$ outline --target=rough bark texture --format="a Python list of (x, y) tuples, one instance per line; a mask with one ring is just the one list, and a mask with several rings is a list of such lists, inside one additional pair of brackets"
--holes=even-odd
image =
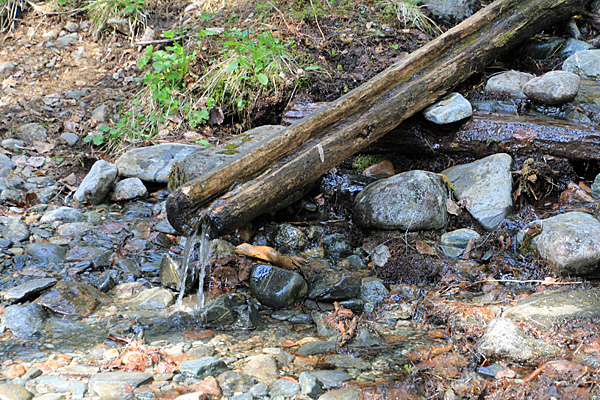
[[(278, 136), (255, 151), (210, 174), (210, 179), (189, 182), (171, 194), (167, 202), (168, 221), (178, 230), (185, 230), (203, 217), (211, 221), (213, 235), (220, 235), (232, 230), (273, 209), (274, 203), (284, 204), (293, 192), (296, 196), (330, 169), (390, 131), (404, 120), (441, 97), (458, 84), (516, 45), (538, 32), (581, 11), (587, 0), (498, 0), (439, 37), (403, 59), (361, 86), (322, 109), (287, 128)], [(225, 190), (238, 179), (241, 172), (248, 177), (269, 167), (255, 179), (240, 186), (212, 202), (208, 208), (201, 210), (212, 199), (202, 195), (208, 185), (220, 186)], [(288, 152), (288, 156), (272, 161)], [(210, 190), (215, 194), (221, 190)]]
[(546, 154), (573, 160), (600, 160), (600, 128), (593, 125), (580, 124), (556, 119), (502, 114), (481, 113), (474, 113), (472, 118), (463, 122), (444, 127), (437, 126), (424, 120), (411, 120), (402, 124), (369, 147), (368, 150), (374, 152), (385, 152), (393, 149), (396, 154), (448, 154), (467, 155), (478, 158), (501, 152), (522, 156), (530, 154)]

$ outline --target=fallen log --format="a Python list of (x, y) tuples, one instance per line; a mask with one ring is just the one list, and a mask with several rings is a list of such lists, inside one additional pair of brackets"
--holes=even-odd
[(531, 154), (546, 154), (575, 161), (590, 160), (600, 160), (600, 128), (594, 125), (582, 124), (550, 118), (477, 112), (468, 120), (445, 127), (441, 127), (420, 119), (405, 122), (371, 145), (366, 151), (371, 152), (386, 152), (393, 148), (395, 154), (419, 155), (453, 154), (466, 155), (478, 158), (501, 152), (505, 152), (517, 156), (525, 156)]
[[(407, 56), (363, 85), (311, 115), (295, 123), (280, 134), (251, 153), (184, 185), (170, 194), (166, 204), (169, 221), (177, 230), (186, 231), (203, 219), (211, 221), (213, 235), (220, 235), (249, 222), (256, 217), (274, 209), (274, 204), (284, 205), (302, 193), (304, 189), (330, 169), (390, 131), (404, 120), (438, 99), (459, 83), (482, 69), (490, 62), (535, 33), (580, 12), (588, 0), (498, 0), (431, 42)], [(271, 166), (255, 179), (240, 186), (213, 201), (215, 197), (241, 179), (248, 179)], [(211, 201), (210, 207), (203, 208)]]

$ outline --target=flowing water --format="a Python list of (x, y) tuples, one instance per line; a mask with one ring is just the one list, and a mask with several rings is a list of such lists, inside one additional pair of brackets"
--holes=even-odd
[[(198, 276), (198, 291), (196, 309), (201, 309), (204, 305), (204, 293), (203, 289), (206, 273), (206, 267), (210, 261), (209, 257), (210, 249), (210, 240), (209, 223), (203, 222), (200, 228), (194, 228), (191, 235), (189, 236), (184, 249), (183, 260), (179, 273), (180, 273), (178, 285), (177, 287), (179, 294), (177, 301), (177, 308), (182, 309), (183, 299), (185, 295), (187, 279), (191, 276)], [(196, 254), (197, 262), (192, 262)], [(192, 273), (189, 272), (190, 268), (193, 268)], [(198, 247), (197, 253), (195, 248)]]

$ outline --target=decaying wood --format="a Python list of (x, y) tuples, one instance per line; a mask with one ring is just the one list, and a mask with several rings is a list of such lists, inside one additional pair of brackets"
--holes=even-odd
[[(401, 60), (369, 81), (322, 109), (287, 128), (279, 135), (250, 154), (184, 185), (169, 196), (167, 203), (168, 219), (176, 229), (183, 230), (197, 220), (205, 217), (212, 221), (212, 235), (220, 235), (247, 223), (259, 215), (272, 210), (277, 203), (282, 205), (302, 193), (305, 188), (333, 167), (378, 139), (409, 117), (441, 97), (463, 80), (480, 71), (489, 63), (535, 33), (581, 11), (587, 0), (498, 0), (431, 42)], [(203, 193), (221, 193), (241, 178), (246, 179), (264, 170), (261, 175), (214, 200)], [(203, 208), (211, 201), (210, 207)]]
[(550, 118), (486, 113), (475, 113), (469, 120), (446, 127), (435, 125), (423, 120), (405, 122), (369, 147), (369, 151), (384, 152), (393, 149), (396, 154), (448, 154), (467, 155), (479, 158), (492, 154), (503, 152), (519, 156), (534, 154), (545, 154), (575, 160), (600, 160), (600, 127)]

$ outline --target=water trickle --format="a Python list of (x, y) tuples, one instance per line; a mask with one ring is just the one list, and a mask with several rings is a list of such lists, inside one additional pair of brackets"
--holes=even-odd
[[(189, 275), (194, 276), (198, 275), (198, 291), (196, 309), (201, 309), (204, 305), (204, 293), (203, 289), (206, 272), (206, 268), (210, 261), (209, 257), (210, 249), (210, 228), (208, 222), (203, 222), (200, 228), (194, 228), (191, 235), (189, 236), (184, 249), (183, 260), (179, 273), (179, 280), (177, 288), (179, 292), (176, 305), (178, 309), (182, 309), (183, 300), (186, 288), (186, 282)], [(190, 267), (193, 268), (191, 275), (189, 272)], [(193, 259), (197, 259), (197, 262), (192, 262)], [(196, 254), (196, 246), (198, 248)]]

